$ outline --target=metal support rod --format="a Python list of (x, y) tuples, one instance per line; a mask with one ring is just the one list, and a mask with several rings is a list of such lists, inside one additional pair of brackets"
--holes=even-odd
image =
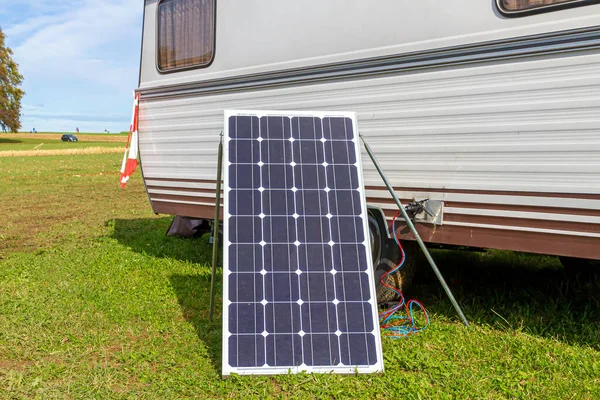
[(414, 235), (418, 243), (435, 273), (438, 279), (459, 316), (464, 324), (468, 327), (469, 324), (466, 318), (448, 286), (445, 281), (435, 262), (431, 256), (414, 225), (411, 220), (394, 191), (394, 190), (390, 183), (387, 179), (380, 165), (376, 159), (370, 147), (362, 135), (359, 135), (365, 146), (366, 151), (373, 162), (377, 170), (394, 200), (400, 210), (407, 225)]
[(223, 151), (222, 140), (223, 142), (223, 134), (221, 131), (218, 148), (218, 154), (217, 177), (216, 190), (215, 211), (213, 223), (213, 240), (212, 263), (211, 288), (210, 289), (210, 301), (209, 320), (212, 322), (214, 310), (215, 294), (216, 271), (218, 260), (218, 251), (219, 223), (221, 188), (222, 161)]

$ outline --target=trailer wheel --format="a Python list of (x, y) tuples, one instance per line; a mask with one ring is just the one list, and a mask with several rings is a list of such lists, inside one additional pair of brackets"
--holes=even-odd
[(373, 214), (374, 213), (369, 212), (368, 214), (369, 234), (371, 247), (372, 259), (374, 268), (379, 265), (382, 255), (382, 249), (383, 245), (384, 237), (381, 226), (377, 219)]
[[(395, 301), (399, 298), (396, 294), (381, 284), (380, 278), (388, 271), (395, 268), (400, 259), (400, 252), (398, 247), (394, 240), (387, 237), (386, 229), (383, 221), (378, 218), (369, 211), (369, 232), (370, 236), (376, 289), (377, 300), (379, 303)], [(406, 258), (404, 265), (398, 272), (389, 275), (386, 279), (386, 284), (404, 291), (408, 288), (414, 276), (417, 263), (416, 259), (418, 248), (417, 243), (405, 241), (402, 245), (405, 252)]]

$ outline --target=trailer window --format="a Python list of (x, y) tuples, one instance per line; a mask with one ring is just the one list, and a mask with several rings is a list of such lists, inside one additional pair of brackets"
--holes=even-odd
[(159, 2), (158, 9), (158, 38), (157, 65), (160, 72), (167, 72), (190, 68), (206, 67), (211, 63), (214, 55), (215, 29), (215, 0), (164, 0)]
[(497, 0), (498, 7), (502, 13), (508, 16), (517, 16), (566, 8), (598, 3), (598, 0)]

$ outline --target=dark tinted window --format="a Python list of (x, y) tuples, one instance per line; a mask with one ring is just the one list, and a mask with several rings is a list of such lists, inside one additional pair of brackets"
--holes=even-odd
[(498, 6), (503, 13), (517, 15), (521, 14), (545, 11), (549, 11), (556, 9), (564, 8), (573, 6), (593, 4), (599, 2), (596, 0), (497, 0)]
[(212, 61), (214, 53), (215, 25), (215, 0), (164, 0), (158, 4), (158, 67), (160, 71), (170, 71), (185, 68), (207, 66)]

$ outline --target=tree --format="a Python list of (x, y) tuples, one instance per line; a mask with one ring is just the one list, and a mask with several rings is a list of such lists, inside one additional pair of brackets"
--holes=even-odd
[(8, 131), (17, 132), (21, 125), (20, 120), (21, 100), (25, 92), (19, 88), (23, 80), (23, 76), (18, 71), (18, 65), (12, 59), (13, 52), (9, 47), (5, 46), (4, 39), (4, 35), (0, 27), (0, 128), (4, 131)]

